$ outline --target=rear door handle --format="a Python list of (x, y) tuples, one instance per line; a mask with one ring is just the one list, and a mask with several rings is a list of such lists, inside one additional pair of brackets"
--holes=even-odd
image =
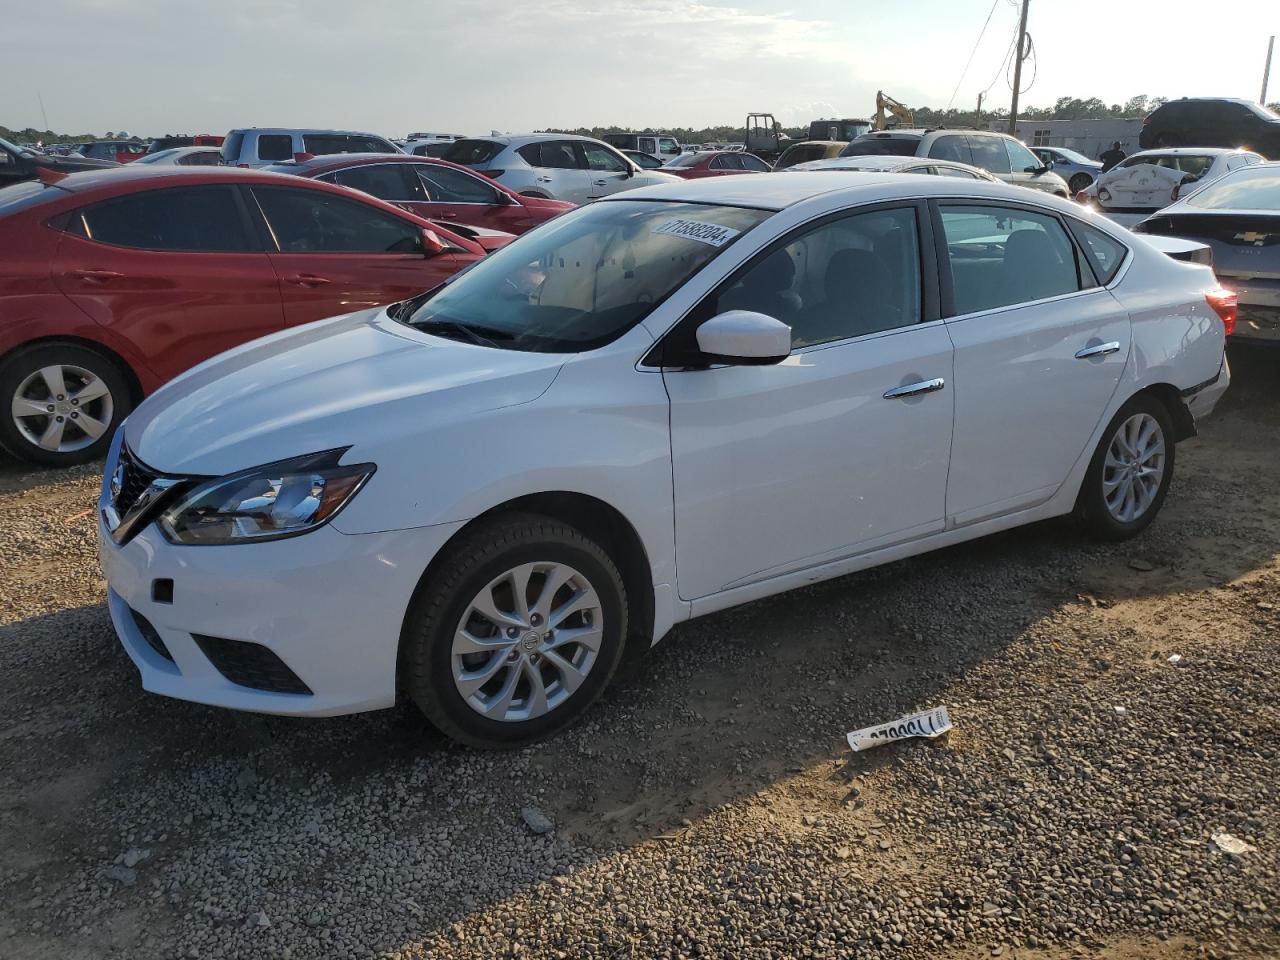
[(1103, 356), (1118, 352), (1121, 348), (1121, 344), (1117, 341), (1113, 341), (1083, 348), (1077, 351), (1074, 355), (1076, 359), (1086, 359)]
[(327, 278), (321, 276), (309, 274), (298, 274), (286, 278), (289, 283), (296, 285), (307, 287), (315, 287), (325, 285), (333, 282)]
[(111, 280), (123, 278), (123, 274), (115, 271), (96, 269), (82, 269), (72, 271), (72, 276), (78, 279), (89, 282), (98, 283), (103, 283)]
[(537, 182), (544, 183), (552, 183), (552, 177), (541, 176), (536, 178)]
[(603, 179), (593, 181), (594, 185), (603, 186), (607, 185), (610, 181)]
[(903, 385), (886, 391), (882, 396), (886, 399), (901, 399), (926, 394), (944, 389), (946, 381), (942, 378), (934, 378)]

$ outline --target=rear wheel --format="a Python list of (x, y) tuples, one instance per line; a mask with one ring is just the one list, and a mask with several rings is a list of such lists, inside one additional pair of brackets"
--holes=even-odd
[(1086, 474), (1077, 502), (1077, 514), (1089, 532), (1102, 539), (1117, 541), (1135, 537), (1152, 522), (1163, 504), (1173, 473), (1175, 452), (1171, 419), (1167, 410), (1160, 401), (1148, 395), (1138, 395), (1128, 401), (1108, 424)]
[(1085, 173), (1078, 173), (1073, 176), (1069, 182), (1069, 187), (1072, 197), (1087, 188), (1093, 181), (1092, 177)]
[(487, 748), (515, 746), (557, 733), (581, 716), (601, 694), (620, 663), (627, 631), (627, 602), (621, 574), (602, 548), (573, 527), (535, 515), (511, 515), (480, 524), (444, 557), (411, 606), (402, 635), (402, 672), (409, 694), (430, 721), (449, 737), (468, 745)]
[(115, 362), (93, 349), (77, 344), (51, 343), (17, 351), (0, 366), (0, 403), (5, 404), (0, 419), (0, 445), (17, 458), (47, 466), (66, 466), (90, 461), (104, 455), (118, 426), (132, 408), (132, 397), (126, 377)]

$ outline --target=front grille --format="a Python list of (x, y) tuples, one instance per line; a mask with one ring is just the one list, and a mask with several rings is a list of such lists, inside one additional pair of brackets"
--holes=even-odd
[(148, 645), (160, 656), (173, 664), (174, 659), (154, 626), (139, 612), (130, 608), (129, 612), (139, 632)]
[(124, 517), (153, 482), (160, 477), (160, 473), (153, 470), (134, 457), (126, 446), (121, 445), (116, 475), (113, 481), (114, 505), (119, 516)]
[(272, 650), (257, 643), (193, 634), (193, 638), (203, 653), (223, 676), (234, 684), (269, 692), (312, 695), (312, 691)]

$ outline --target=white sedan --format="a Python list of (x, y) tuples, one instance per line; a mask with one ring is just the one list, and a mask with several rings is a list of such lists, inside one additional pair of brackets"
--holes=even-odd
[(452, 738), (483, 747), (526, 741), (563, 729), (598, 697), (628, 651), (644, 650), (683, 620), (1026, 523), (1071, 513), (1101, 538), (1132, 538), (1156, 518), (1174, 472), (1175, 450), (1228, 387), (1223, 335), (1234, 305), (1206, 267), (1178, 262), (1078, 206), (1007, 185), (867, 172), (706, 179), (635, 191), (568, 212), (414, 300), (324, 320), (255, 341), (194, 368), (137, 407), (113, 442), (99, 504), (101, 552), (113, 622), (150, 692), (264, 713), (318, 716), (389, 707), (404, 694)]
[(1184, 196), (1228, 172), (1264, 162), (1264, 157), (1250, 151), (1219, 148), (1198, 148), (1186, 147), (1143, 151), (1129, 156), (1107, 172), (1100, 174), (1094, 182), (1074, 196), (1076, 200), (1092, 207), (1122, 226), (1131, 227)]

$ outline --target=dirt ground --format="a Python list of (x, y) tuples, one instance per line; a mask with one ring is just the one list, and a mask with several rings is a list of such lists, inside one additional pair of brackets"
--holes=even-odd
[[(1178, 446), (1176, 479), (1162, 516), (1139, 541), (1100, 547), (1060, 523), (1041, 524), (770, 599), (681, 626), (577, 728), (552, 741), (512, 753), (480, 754), (448, 745), (408, 707), (355, 717), (302, 721), (242, 715), (149, 696), (112, 634), (96, 565), (92, 512), (100, 465), (57, 473), (0, 465), (0, 958), (194, 957), (725, 956), (1077, 957), (1280, 956), (1280, 649), (1280, 351), (1232, 347), (1233, 386), (1198, 438)], [(945, 703), (956, 725), (949, 737), (850, 754), (845, 731)], [(555, 822), (552, 833), (532, 835), (520, 815), (532, 806)], [(1227, 832), (1255, 849), (1231, 855), (1210, 837)]]

